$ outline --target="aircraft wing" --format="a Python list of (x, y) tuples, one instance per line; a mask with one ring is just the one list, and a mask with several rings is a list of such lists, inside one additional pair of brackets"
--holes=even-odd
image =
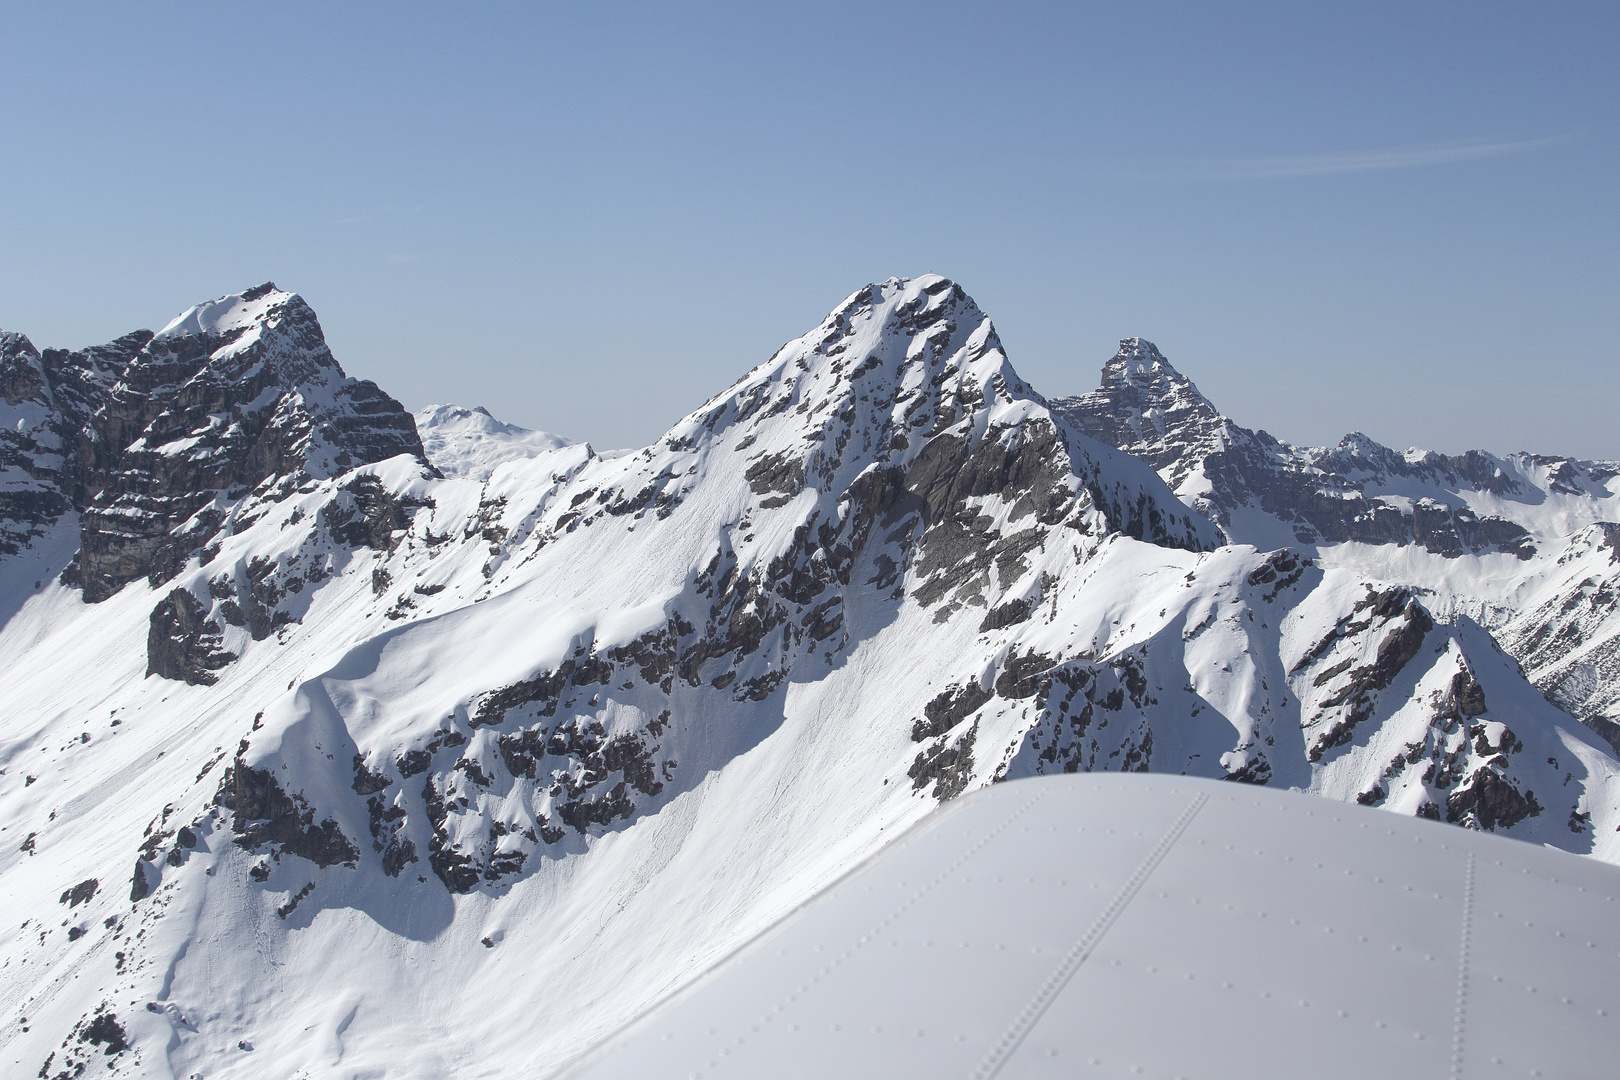
[(1159, 775), (1080, 775), (999, 784), (943, 808), (670, 999), (592, 1051), (571, 1075), (583, 1078), (687, 1078), (998, 1077), (1162, 1078), (1603, 1077), (1620, 1075), (1620, 869), (1526, 843), (1296, 793)]

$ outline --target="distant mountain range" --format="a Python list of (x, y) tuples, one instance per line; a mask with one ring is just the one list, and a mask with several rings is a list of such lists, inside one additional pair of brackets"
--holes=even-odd
[(165, 327), (74, 354), (0, 334), (0, 649), (10, 666), (0, 755), (0, 869), (15, 918), (0, 930), (0, 1061), (40, 1076), (467, 1076), (502, 1070), (547, 1076), (940, 804), (1000, 780), (1063, 771), (1155, 771), (1295, 788), (1620, 862), (1620, 763), (1603, 739), (1619, 732), (1620, 466), (1547, 457), (1399, 453), (1354, 435), (1332, 449), (1297, 449), (1226, 419), (1145, 340), (1127, 339), (1090, 395), (1046, 400), (1017, 376), (989, 320), (956, 283), (928, 276), (871, 284), (644, 449), (611, 453), (501, 423), (482, 410), (439, 405), (413, 416), (373, 384), (345, 377), (304, 301), (269, 284), (192, 308)]
[(1618, 463), (1521, 453), (1502, 458), (1474, 449), (1454, 458), (1420, 450), (1394, 451), (1354, 432), (1332, 448), (1297, 448), (1237, 425), (1221, 413), (1148, 342), (1132, 337), (1104, 367), (1101, 388), (1083, 396), (1055, 399), (1051, 407), (1083, 432), (1151, 463), (1181, 499), (1219, 526), (1227, 542), (1305, 550), (1318, 560), (1416, 587), (1429, 607), (1472, 616), (1488, 628), (1543, 692), (1620, 748), (1620, 525), (1615, 522)]

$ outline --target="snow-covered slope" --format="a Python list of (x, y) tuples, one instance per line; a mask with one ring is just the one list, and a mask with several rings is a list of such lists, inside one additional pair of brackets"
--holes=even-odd
[[(1228, 545), (1143, 462), (1087, 437), (1016, 376), (985, 314), (953, 282), (931, 276), (870, 285), (645, 449), (601, 456), (586, 444), (450, 457), (479, 467), (432, 470), (414, 448), (346, 470), (288, 463), (248, 488), (215, 486), (205, 528), (197, 511), (169, 528), (187, 554), (99, 599), (35, 565), (65, 565), (80, 539), (59, 523), (0, 565), (11, 613), (0, 634), (13, 668), (0, 762), (0, 875), (20, 917), (0, 930), (0, 1061), (54, 1078), (94, 1059), (119, 1072), (162, 1076), (547, 1075), (948, 799), (1007, 777), (1082, 770), (1167, 772), (1279, 785), (1465, 824), (1620, 862), (1620, 767), (1596, 738), (1540, 696), (1476, 622), (1395, 581), (1292, 551)], [(257, 393), (303, 395), (290, 368)], [(129, 443), (158, 463), (176, 438)], [(198, 348), (222, 364), (236, 354), (206, 334)]]
[(1586, 722), (1620, 751), (1620, 523), (1604, 521), (1581, 527), (1532, 575), (1528, 575), (1511, 597), (1497, 609), (1498, 634), (1505, 647), (1521, 660), (1529, 677), (1557, 703)]
[(1468, 614), (1489, 628), (1549, 696), (1613, 740), (1620, 740), (1620, 585), (1612, 541), (1620, 515), (1620, 464), (1519, 453), (1503, 457), (1476, 450), (1452, 457), (1415, 449), (1396, 452), (1354, 432), (1332, 448), (1298, 448), (1242, 427), (1223, 415), (1150, 342), (1130, 337), (1104, 367), (1098, 391), (1053, 401), (1053, 408), (1080, 429), (1151, 463), (1184, 501), (1217, 523), (1230, 541), (1268, 547), (1289, 545), (1328, 565), (1414, 587), (1432, 608)]
[(415, 413), (415, 422), (428, 459), (444, 476), (487, 480), (494, 468), (503, 461), (532, 457), (570, 444), (569, 440), (544, 432), (505, 423), (496, 419), (483, 407), (468, 408), (438, 403)]

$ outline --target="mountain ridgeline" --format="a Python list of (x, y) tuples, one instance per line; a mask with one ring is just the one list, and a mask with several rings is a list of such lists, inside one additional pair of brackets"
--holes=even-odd
[(299, 484), (406, 453), (426, 462), (412, 416), (371, 382), (347, 378), (327, 347), (315, 314), (301, 298), (267, 284), (189, 310), (158, 333), (135, 331), (99, 349), (38, 351), (22, 334), (0, 334), (0, 382), (7, 406), (21, 415), (3, 434), (6, 471), (21, 474), (0, 493), (0, 533), (8, 555), (71, 512), (80, 514), (79, 564), (68, 572), (88, 602), (103, 600), (131, 581), (146, 577), (153, 585), (169, 579), (217, 530), (227, 508), (262, 485), (283, 493)]
[[(1502, 458), (1476, 449), (1451, 457), (1420, 450), (1396, 451), (1354, 432), (1332, 448), (1298, 448), (1238, 425), (1222, 414), (1150, 342), (1130, 337), (1104, 367), (1100, 388), (1082, 396), (1054, 399), (1050, 407), (1081, 431), (1149, 462), (1184, 501), (1220, 527), (1224, 540), (1266, 547), (1289, 544), (1319, 556), (1337, 549), (1343, 561), (1385, 560), (1387, 577), (1417, 585), (1428, 602), (1472, 615), (1488, 625), (1542, 691), (1620, 748), (1620, 531), (1616, 494), (1620, 463), (1521, 453)], [(1418, 548), (1439, 559), (1399, 557), (1391, 549)], [(1511, 555), (1517, 566), (1493, 556)]]
[[(498, 422), (485, 411), (438, 405), (413, 417), (373, 384), (344, 377), (304, 300), (267, 285), (192, 308), (165, 328), (80, 352), (40, 351), (18, 334), (1, 335), (0, 642), (16, 670), (0, 745), (0, 873), (21, 914), (0, 935), (0, 1055), (56, 1080), (101, 1063), (115, 1075), (261, 1075), (386, 1068), (391, 1075), (461, 1076), (523, 1029), (528, 1069), (553, 1075), (596, 1036), (626, 1021), (939, 805), (989, 783), (1052, 772), (1157, 771), (1298, 789), (1620, 861), (1620, 765), (1594, 732), (1620, 714), (1614, 469), (1566, 459), (1396, 453), (1356, 436), (1332, 450), (1296, 449), (1227, 420), (1146, 341), (1127, 339), (1094, 394), (1047, 401), (1016, 374), (990, 321), (956, 283), (934, 275), (869, 285), (644, 449), (610, 453)], [(341, 988), (294, 1001), (266, 988)], [(525, 994), (477, 993), (490, 977)]]

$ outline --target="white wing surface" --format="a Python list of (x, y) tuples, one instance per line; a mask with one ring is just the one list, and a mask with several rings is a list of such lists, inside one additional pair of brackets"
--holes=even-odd
[(1620, 1071), (1620, 869), (1516, 841), (1291, 793), (1183, 778), (1090, 775), (1011, 782), (971, 795), (937, 813), (680, 993), (587, 1055), (572, 1075), (584, 1078), (1064, 1077), (1237, 1078), (1259, 1077), (1601, 1077)]

